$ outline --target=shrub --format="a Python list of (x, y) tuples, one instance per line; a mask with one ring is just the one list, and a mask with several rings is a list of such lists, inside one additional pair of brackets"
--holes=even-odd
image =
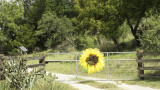
[[(17, 62), (13, 63), (6, 61), (4, 61), (4, 68), (2, 73), (5, 77), (9, 86), (9, 88), (14, 89), (23, 89), (32, 88), (32, 87), (37, 79), (37, 75), (35, 75), (39, 72), (41, 71), (39, 71), (33, 70), (31, 73), (27, 74), (26, 71), (27, 67), (26, 66), (26, 62), (24, 58), (21, 58), (17, 60), (15, 61)], [(44, 76), (43, 74), (42, 76)]]

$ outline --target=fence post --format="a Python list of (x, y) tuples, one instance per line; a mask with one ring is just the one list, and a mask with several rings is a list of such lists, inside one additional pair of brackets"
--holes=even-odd
[[(144, 67), (144, 63), (142, 62), (138, 62), (138, 76), (140, 80), (144, 80), (144, 77), (139, 76), (142, 75), (144, 75), (144, 70), (140, 70), (141, 67)], [(143, 50), (138, 50), (137, 52), (137, 56), (138, 60), (143, 60), (143, 54), (142, 56)]]
[(0, 80), (4, 80), (5, 78), (3, 75), (3, 73), (1, 73), (3, 70), (3, 66), (4, 62), (3, 64), (4, 56), (4, 54), (0, 54), (0, 76)]
[(42, 55), (39, 56), (43, 58), (39, 59), (39, 64), (45, 64), (45, 57), (43, 53)]
[(107, 51), (107, 80), (109, 80), (109, 53)]
[[(39, 64), (45, 64), (45, 55), (43, 54), (39, 56), (43, 58), (39, 59)], [(45, 70), (45, 65), (44, 67), (44, 72)]]
[(77, 79), (77, 74), (78, 76), (77, 72), (78, 74), (77, 67), (78, 69), (77, 64), (77, 52), (76, 55), (76, 81)]
[(3, 60), (4, 54), (0, 54), (0, 71), (2, 71), (3, 67)]

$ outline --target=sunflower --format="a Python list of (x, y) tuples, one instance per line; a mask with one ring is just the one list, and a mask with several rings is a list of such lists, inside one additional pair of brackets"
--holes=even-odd
[(85, 52), (84, 50), (82, 55), (81, 55), (79, 64), (86, 70), (87, 70), (88, 73), (98, 72), (101, 71), (104, 66), (104, 54), (100, 53), (99, 49), (95, 49), (97, 48), (93, 49), (89, 48), (90, 49), (86, 49)]

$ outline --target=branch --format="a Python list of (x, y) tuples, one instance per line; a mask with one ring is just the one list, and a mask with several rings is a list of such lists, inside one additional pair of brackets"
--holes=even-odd
[(128, 16), (127, 17), (127, 22), (131, 29), (133, 35), (135, 35), (135, 34), (132, 24), (131, 25), (130, 20)]
[(140, 14), (140, 16), (134, 28), (135, 33), (136, 32), (141, 20), (145, 12), (145, 10), (142, 10)]

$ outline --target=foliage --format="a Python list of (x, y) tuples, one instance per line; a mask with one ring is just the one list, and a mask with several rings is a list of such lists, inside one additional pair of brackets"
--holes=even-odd
[(41, 30), (37, 31), (37, 35), (40, 35), (43, 39), (46, 47), (50, 48), (54, 48), (56, 45), (60, 44), (64, 41), (66, 41), (72, 44), (74, 44), (72, 38), (73, 34), (72, 33), (73, 28), (72, 23), (73, 22), (69, 21), (71, 20), (65, 17), (61, 18), (58, 18), (56, 14), (49, 12), (45, 12), (47, 13), (44, 13), (41, 19), (38, 23), (39, 24), (38, 28)]
[(20, 25), (20, 29), (15, 31), (16, 36), (14, 40), (10, 40), (6, 47), (11, 49), (12, 50), (7, 53), (12, 54), (14, 54), (20, 51), (18, 51), (18, 50), (20, 46), (25, 46), (27, 48), (34, 46), (36, 42), (37, 38), (35, 35), (35, 32), (31, 30), (33, 30), (31, 26), (30, 28), (30, 25), (26, 24), (22, 25)]
[[(156, 17), (153, 15), (159, 15), (160, 11), (160, 0), (152, 0), (152, 2), (147, 0), (134, 0), (130, 1), (126, 0), (71, 0), (10, 0), (10, 3), (6, 0), (2, 0), (0, 3), (0, 52), (13, 55), (18, 53), (18, 48), (23, 45), (31, 52), (35, 47), (39, 47), (42, 50), (49, 48), (59, 48), (68, 45), (72, 47), (77, 47), (77, 49), (84, 49), (90, 47), (97, 47), (97, 44), (94, 44), (93, 41), (98, 41), (99, 46), (102, 46), (101, 40), (101, 36), (105, 38), (108, 42), (112, 40), (116, 47), (117, 47), (117, 51), (121, 51), (121, 46), (131, 46), (126, 43), (121, 43), (121, 37), (123, 37), (123, 40), (128, 37), (125, 36), (132, 34), (138, 46), (140, 46), (142, 41), (139, 39), (144, 35), (141, 29), (143, 24), (148, 24), (143, 22), (145, 18), (150, 18), (151, 16)], [(147, 23), (152, 24), (153, 23)]]
[(76, 29), (77, 27), (77, 32), (81, 33), (83, 36), (85, 32), (86, 33), (90, 35), (94, 35), (99, 34), (99, 33), (102, 28), (102, 23), (101, 19), (103, 15), (104, 15), (103, 10), (102, 8), (104, 4), (103, 3), (105, 2), (100, 2), (96, 0), (74, 0), (74, 4), (75, 4), (74, 6), (77, 12), (78, 12), (78, 16), (77, 17), (78, 23)]
[[(9, 86), (10, 84), (9, 88), (16, 89), (23, 89), (32, 88), (32, 87), (37, 79), (37, 75), (35, 75), (41, 71), (39, 70), (40, 71), (34, 70), (28, 74), (26, 73), (27, 67), (26, 68), (26, 63), (25, 59), (21, 59), (17, 60), (14, 64), (13, 62), (4, 61), (4, 68), (2, 73), (5, 77), (8, 82)], [(41, 75), (44, 76), (44, 73)]]
[(154, 52), (155, 50), (156, 52), (160, 51), (160, 32), (159, 27), (160, 27), (159, 25), (160, 21), (160, 17), (156, 15), (154, 16), (152, 16), (148, 18), (144, 19), (143, 20), (142, 24), (140, 26), (140, 31), (141, 29), (143, 33), (140, 39), (141, 43), (142, 43), (142, 47), (140, 47), (146, 51)]
[(113, 17), (114, 15), (116, 20), (117, 19), (123, 22), (125, 21), (123, 20), (127, 20), (127, 23), (130, 28), (131, 31), (133, 36), (134, 36), (138, 47), (139, 46), (140, 46), (139, 36), (137, 34), (139, 25), (141, 22), (142, 19), (144, 19), (142, 18), (150, 15), (152, 14), (150, 14), (153, 9), (156, 10), (160, 7), (157, 7), (157, 6), (159, 2), (159, 0), (154, 0), (151, 2), (147, 0), (134, 0), (130, 1), (126, 0), (109, 0), (108, 2), (109, 6), (114, 8), (117, 12), (115, 13), (119, 14), (115, 16), (114, 14)]
[(0, 27), (1, 29), (0, 34), (2, 34), (2, 40), (1, 38), (0, 42), (2, 42), (2, 46), (4, 50), (4, 53), (11, 54), (13, 55), (17, 53), (20, 46), (24, 45), (27, 48), (33, 46), (36, 42), (36, 37), (34, 36), (33, 27), (28, 24), (21, 24), (24, 11), (23, 13), (23, 5), (21, 1), (15, 1), (17, 0), (9, 2), (4, 1), (3, 4), (2, 9), (1, 7), (2, 16), (1, 14), (0, 18), (2, 18), (2, 22), (0, 23)]
[(83, 36), (79, 35), (75, 42), (76, 44), (76, 49), (81, 50), (89, 48), (95, 48), (96, 47), (98, 43), (97, 38), (92, 36), (92, 37), (85, 35)]
[[(6, 80), (1, 80), (0, 83), (0, 89), (5, 90), (21, 90), (19, 89), (26, 90), (43, 90), (47, 88), (47, 89), (52, 90), (58, 89), (65, 90), (75, 90), (75, 88), (73, 88), (70, 86), (69, 85), (56, 82), (56, 81), (54, 80), (58, 78), (54, 75), (52, 76), (50, 72), (46, 77), (45, 72), (43, 72), (43, 70), (44, 68), (37, 70), (33, 69), (30, 73), (26, 73), (26, 68), (27, 70), (26, 64), (26, 60), (20, 58), (13, 63), (14, 62), (9, 62), (5, 60), (2, 59), (4, 58), (1, 58), (3, 62), (4, 66), (3, 72), (1, 74), (3, 73), (4, 77), (5, 75)], [(41, 74), (43, 75), (40, 75)]]
[(46, 0), (45, 3), (46, 7), (45, 11), (51, 11), (56, 13), (58, 17), (61, 17), (66, 16), (68, 18), (72, 18), (78, 15), (77, 14), (75, 11), (75, 8), (73, 8), (74, 4), (73, 6), (73, 0)]
[(118, 39), (122, 36), (123, 30), (120, 30), (119, 28), (123, 23), (123, 19), (117, 19), (117, 15), (118, 17), (119, 15), (117, 12), (116, 8), (111, 5), (110, 5), (109, 1), (107, 2), (106, 0), (106, 2), (102, 0), (103, 1), (97, 0), (88, 0), (90, 1), (82, 0), (75, 0), (74, 3), (75, 3), (75, 7), (78, 13), (78, 24), (76, 28), (77, 32), (81, 32), (79, 33), (83, 35), (86, 33), (90, 36), (97, 35), (97, 39), (100, 35), (102, 35), (109, 39), (114, 41), (114, 42), (117, 47), (117, 48), (119, 52), (119, 48)]
[[(17, 29), (20, 29), (19, 25), (16, 24), (16, 22), (18, 22), (20, 18), (21, 18), (23, 14), (23, 9), (22, 4), (21, 2), (13, 1), (9, 2), (11, 3), (4, 1), (2, 1), (1, 6), (2, 4), (1, 9), (1, 13), (2, 13), (0, 17), (1, 19), (0, 25), (1, 31), (1, 32), (5, 38), (5, 39), (2, 43), (3, 46), (5, 50), (6, 49), (12, 50), (8, 48), (12, 48), (9, 46), (7, 46), (8, 43), (13, 44), (9, 42), (13, 40), (14, 40), (16, 36), (16, 34), (15, 33)], [(19, 5), (16, 4), (19, 3)]]
[(41, 79), (41, 78), (36, 81), (35, 84), (32, 89), (35, 90), (47, 90), (45, 89), (50, 90), (78, 90), (74, 88), (67, 84), (62, 83), (55, 81), (55, 78), (53, 77), (47, 76), (45, 77), (43, 78), (45, 79)]
[(34, 30), (37, 30), (38, 25), (38, 21), (41, 19), (42, 15), (45, 10), (45, 0), (24, 0), (23, 4), (24, 10), (24, 17), (25, 23), (28, 23), (34, 26)]

